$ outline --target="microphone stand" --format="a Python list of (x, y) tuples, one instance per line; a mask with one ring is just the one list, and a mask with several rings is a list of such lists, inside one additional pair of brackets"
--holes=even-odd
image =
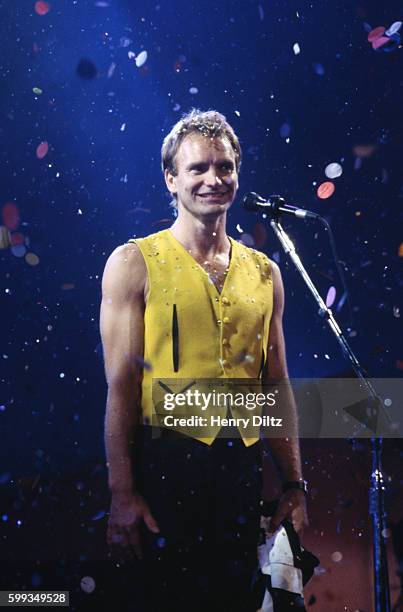
[[(385, 537), (386, 533), (386, 516), (384, 499), (385, 491), (385, 485), (382, 470), (382, 438), (372, 437), (371, 442), (372, 472), (370, 480), (369, 503), (369, 512), (372, 519), (373, 542), (374, 590), (375, 612), (390, 612), (391, 608), (389, 586), (388, 568)], [(337, 339), (345, 357), (349, 359), (353, 369), (365, 388), (370, 399), (380, 407), (381, 401), (370, 381), (366, 378), (364, 370), (358, 361), (341, 330), (331, 311), (324, 302), (302, 263), (293, 243), (281, 225), (279, 220), (281, 213), (278, 209), (271, 211), (272, 218), (269, 223), (278, 238), (285, 252), (291, 259), (319, 306), (319, 316), (325, 319)]]

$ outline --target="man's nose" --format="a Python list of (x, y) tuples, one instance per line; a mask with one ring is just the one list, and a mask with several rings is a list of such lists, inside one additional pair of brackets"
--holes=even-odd
[(204, 178), (206, 185), (215, 187), (218, 186), (222, 185), (222, 179), (220, 178), (218, 173), (215, 167), (211, 166), (205, 174), (205, 178)]

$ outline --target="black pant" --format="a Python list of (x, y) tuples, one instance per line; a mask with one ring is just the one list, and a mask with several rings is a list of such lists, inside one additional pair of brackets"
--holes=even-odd
[(143, 585), (142, 593), (144, 610), (151, 612), (163, 610), (218, 610), (228, 612), (253, 612), (257, 609), (252, 594), (253, 579), (257, 568), (257, 545), (259, 530), (261, 487), (261, 465), (259, 443), (247, 448), (241, 439), (218, 439), (210, 446), (164, 429), (161, 438), (153, 438), (150, 426), (139, 429), (134, 448), (133, 464), (138, 486), (160, 528), (160, 533), (156, 535), (143, 528), (143, 540), (144, 558), (138, 579)]

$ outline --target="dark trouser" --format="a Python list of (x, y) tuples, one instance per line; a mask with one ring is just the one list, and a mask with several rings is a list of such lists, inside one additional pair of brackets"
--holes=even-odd
[(261, 488), (261, 465), (259, 443), (247, 448), (241, 439), (216, 439), (211, 447), (190, 438), (166, 430), (160, 438), (152, 439), (151, 428), (143, 427), (134, 446), (134, 469), (138, 486), (160, 528), (160, 532), (157, 536), (143, 528), (144, 611), (151, 612), (169, 610), (241, 612), (251, 612), (257, 609), (252, 593), (253, 580), (257, 567), (257, 546), (259, 531)]

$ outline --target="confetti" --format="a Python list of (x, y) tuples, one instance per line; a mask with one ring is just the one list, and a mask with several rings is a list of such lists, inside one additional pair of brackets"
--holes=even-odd
[(335, 188), (334, 184), (330, 181), (325, 181), (327, 182), (324, 182), (320, 185), (319, 186), (317, 190), (317, 196), (321, 199), (327, 199), (332, 196), (335, 190)]
[(332, 561), (336, 562), (340, 562), (343, 558), (343, 556), (341, 552), (337, 551), (335, 551), (331, 556)]
[(253, 237), (251, 234), (247, 233), (243, 233), (240, 238), (241, 242), (245, 245), (250, 247), (254, 247), (255, 246), (255, 242)]
[(25, 245), (23, 245), (19, 244), (21, 245), (16, 245), (11, 247), (11, 251), (14, 256), (19, 258), (24, 257), (26, 252), (26, 248)]
[(144, 50), (137, 55), (135, 59), (136, 66), (139, 68), (143, 66), (146, 63), (147, 59), (148, 56), (147, 51)]
[(13, 231), (18, 227), (20, 220), (18, 207), (12, 202), (7, 202), (2, 209), (2, 218), (4, 226), (9, 230)]
[(37, 87), (33, 87), (33, 93), (35, 93), (37, 95), (41, 95), (43, 92), (43, 90)]
[(325, 70), (322, 64), (318, 63), (317, 63), (313, 65), (314, 70), (317, 75), (322, 76), (325, 74)]
[(326, 301), (326, 305), (329, 309), (332, 306), (335, 300), (336, 296), (336, 290), (334, 286), (331, 286), (328, 291), (327, 294)]
[(20, 245), (20, 244), (24, 244), (25, 238), (23, 234), (18, 232), (17, 232), (10, 234), (10, 240), (11, 246)]
[(253, 234), (254, 239), (255, 243), (255, 247), (260, 250), (265, 244), (267, 240), (267, 231), (266, 227), (262, 224), (261, 223), (257, 223), (254, 229)]
[(42, 141), (37, 147), (36, 151), (36, 155), (38, 159), (42, 159), (47, 155), (49, 148), (48, 142), (46, 141)]
[(376, 149), (376, 145), (369, 144), (367, 145), (356, 145), (353, 149), (353, 154), (357, 156), (359, 158), (368, 158), (372, 156)]
[(387, 37), (382, 37), (384, 36), (377, 38), (372, 42), (372, 47), (375, 51), (376, 50), (382, 47), (390, 42), (390, 39)]
[(403, 257), (403, 242), (402, 242), (399, 247), (398, 251), (398, 255), (399, 257)]
[(280, 128), (280, 137), (283, 138), (287, 138), (289, 137), (291, 132), (291, 128), (289, 124), (287, 123), (283, 123)]
[(7, 228), (3, 226), (0, 226), (0, 249), (5, 249), (9, 247), (11, 243), (10, 240), (10, 234)]
[(26, 253), (25, 258), (26, 263), (30, 265), (31, 266), (35, 266), (39, 264), (39, 257), (35, 254), (31, 252), (27, 252), (29, 253)]
[(259, 17), (261, 21), (264, 19), (264, 10), (262, 6), (262, 5), (259, 4), (258, 7)]
[(381, 26), (379, 26), (369, 32), (367, 39), (371, 43), (381, 37), (382, 37), (385, 32), (385, 27)]
[(199, 90), (198, 89), (197, 87), (192, 87), (194, 86), (190, 87), (189, 92), (189, 93), (193, 95), (197, 94)]
[(332, 179), (337, 178), (341, 176), (343, 171), (342, 166), (339, 164), (334, 162), (327, 165), (325, 169), (325, 174), (327, 178)]
[(95, 581), (92, 577), (88, 576), (86, 576), (82, 578), (80, 582), (80, 586), (83, 591), (88, 594), (92, 593), (95, 589), (96, 583), (95, 585)]
[(113, 75), (116, 68), (116, 63), (114, 62), (112, 62), (109, 67), (107, 74), (108, 78), (111, 78)]
[(42, 0), (38, 0), (35, 4), (35, 11), (38, 15), (43, 16), (47, 14), (50, 10), (50, 4), (47, 2)]
[(295, 55), (301, 54), (300, 53), (301, 51), (300, 47), (298, 43), (295, 43), (293, 46), (293, 51)]
[(395, 22), (383, 33), (387, 36), (391, 36), (395, 34), (400, 30), (402, 26), (402, 22), (398, 21), (396, 22)]

